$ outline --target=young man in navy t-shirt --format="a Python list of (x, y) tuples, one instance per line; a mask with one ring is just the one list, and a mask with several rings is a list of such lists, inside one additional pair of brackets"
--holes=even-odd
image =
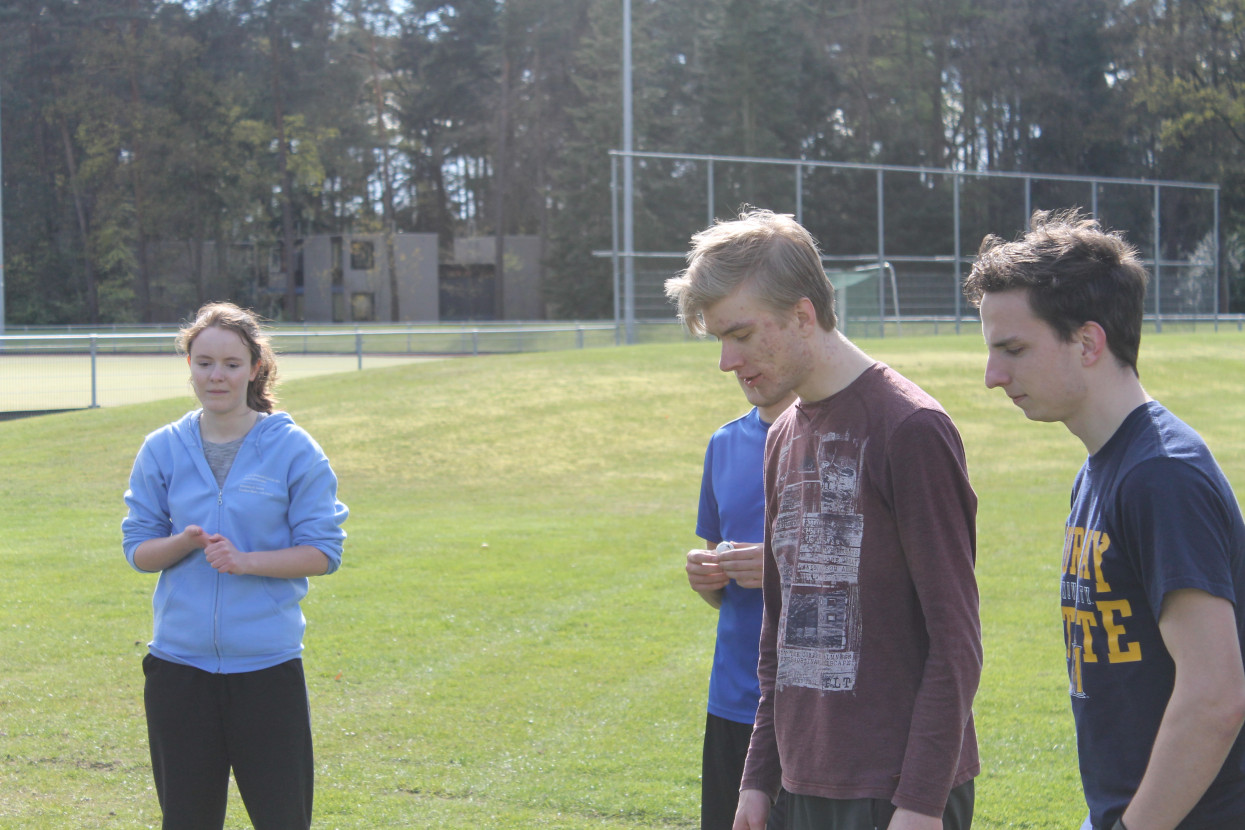
[(1029, 233), (1014, 243), (987, 236), (964, 290), (980, 310), (988, 351), (985, 385), (1002, 389), (1031, 421), (1061, 422), (1085, 444), (1089, 456), (1075, 479), (1062, 557), (1061, 600), (1071, 699), (1076, 726), (1082, 781), (1093, 830), (1238, 830), (1245, 827), (1245, 672), (1241, 650), (1245, 632), (1245, 522), (1230, 486), (1200, 436), (1145, 393), (1136, 369), (1147, 275), (1133, 247), (1076, 212), (1035, 213)]
[[(763, 606), (761, 588), (765, 508), (762, 469), (766, 437), (770, 425), (795, 399), (794, 393), (757, 398), (751, 412), (724, 425), (711, 436), (705, 456), (696, 532), (706, 543), (706, 548), (688, 551), (685, 566), (691, 588), (719, 612), (702, 755), (701, 830), (730, 830), (736, 811), (739, 787), (760, 694), (757, 676), (758, 648)], [(770, 822), (771, 830), (781, 827), (776, 815)], [(717, 550), (725, 542), (731, 549)]]

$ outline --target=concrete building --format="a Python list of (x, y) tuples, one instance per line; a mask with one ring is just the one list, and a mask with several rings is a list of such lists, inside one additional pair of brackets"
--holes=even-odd
[[(301, 319), (317, 322), (393, 321), (393, 282), (390, 277), (388, 256), (383, 233), (363, 235), (313, 236), (302, 239), (302, 288)], [(439, 321), (438, 243), (436, 234), (396, 234), (393, 239), (397, 290), (398, 319), (402, 321)], [(279, 274), (268, 284), (271, 291), (283, 290), (285, 280)]]
[[(453, 261), (439, 262), (437, 235), (400, 233), (393, 236), (399, 322), (438, 322), (444, 320), (523, 320), (544, 318), (545, 307), (541, 291), (540, 239), (534, 236), (506, 236), (504, 242), (504, 273), (500, 284), (495, 276), (495, 237), (455, 239)], [(392, 287), (384, 234), (355, 234), (335, 236), (310, 236), (301, 240), (299, 308), (295, 318), (311, 322), (381, 322), (393, 320)], [(269, 274), (266, 290), (271, 294), (282, 294), (285, 280), (277, 262)]]
[(283, 312), (285, 287), (280, 244), (264, 248), (251, 243), (228, 245), (222, 250), (213, 242), (174, 242), (152, 245), (148, 255), (152, 276), (149, 303), (154, 320), (181, 320), (205, 301), (229, 299), (286, 322), (393, 322), (395, 284), (399, 322), (427, 322), (481, 320), (540, 320), (547, 316), (542, 291), (541, 243), (538, 236), (505, 236), (503, 252), (504, 272), (500, 282), (495, 272), (496, 239), (490, 236), (455, 239), (452, 260), (441, 261), (437, 235), (399, 233), (394, 236), (395, 281), (391, 279), (384, 234), (317, 235), (300, 238), (295, 258), (296, 304), (292, 314)]
[(495, 319), (508, 320), (529, 320), (545, 318), (546, 312), (541, 283), (541, 239), (535, 235), (504, 236), (503, 255), (503, 280), (498, 293), (494, 271), (496, 256), (496, 237), (476, 237), (455, 239), (453, 264), (468, 266), (484, 266), (490, 279), (494, 280), (495, 302)]

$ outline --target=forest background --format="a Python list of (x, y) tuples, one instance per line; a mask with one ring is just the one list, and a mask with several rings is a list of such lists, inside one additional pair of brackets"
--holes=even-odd
[[(606, 318), (612, 310), (610, 262), (592, 253), (611, 246), (610, 151), (621, 146), (622, 0), (0, 0), (0, 99), (7, 320), (13, 324), (153, 322), (151, 252), (163, 244), (184, 245), (200, 270), (206, 243), (268, 251), (287, 269), (297, 236), (400, 231), (436, 233), (447, 248), (456, 234), (534, 234), (542, 240), (543, 289), (551, 317)], [(1240, 264), (1245, 228), (1245, 0), (634, 0), (632, 11), (636, 150), (894, 164), (960, 169), (1188, 180), (1222, 184), (1220, 253), (1230, 289), (1225, 311), (1245, 310)], [(669, 211), (686, 211), (679, 199), (650, 198), (637, 205), (637, 235), (671, 225)], [(234, 300), (259, 306), (253, 283), (240, 276)], [(280, 298), (265, 312), (281, 318)]]

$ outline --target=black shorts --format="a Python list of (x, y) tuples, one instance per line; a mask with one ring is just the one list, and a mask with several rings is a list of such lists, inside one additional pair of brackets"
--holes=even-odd
[[(886, 830), (896, 807), (887, 799), (831, 799), (805, 795), (788, 794), (787, 813), (787, 830)], [(971, 780), (951, 790), (943, 816), (943, 830), (969, 830), (972, 822), (974, 802), (974, 784)]]
[[(707, 714), (702, 757), (702, 781), (701, 830), (731, 830), (737, 806), (741, 779), (753, 726), (721, 718), (712, 714)], [(778, 801), (771, 810), (766, 830), (784, 830), (783, 815), (786, 793), (780, 791)]]

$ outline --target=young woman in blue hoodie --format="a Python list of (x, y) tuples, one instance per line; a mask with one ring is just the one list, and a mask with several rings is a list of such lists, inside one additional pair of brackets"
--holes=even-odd
[(332, 573), (340, 565), (347, 508), (337, 499), (337, 480), (321, 447), (285, 413), (274, 411), (276, 366), (273, 352), (255, 314), (228, 303), (207, 304), (177, 338), (179, 350), (187, 356), (194, 391), (202, 407), (148, 435), (136, 458), (125, 499), (129, 512), (122, 525), (126, 558), (137, 571), (159, 573), (153, 600), (155, 632), (144, 661), (146, 714), (154, 779), (166, 830), (219, 830), (224, 826), (230, 770), (255, 830), (302, 830), (310, 826), (313, 796), (313, 759), (309, 709), (300, 653), (305, 622), (300, 607), (310, 576)]

